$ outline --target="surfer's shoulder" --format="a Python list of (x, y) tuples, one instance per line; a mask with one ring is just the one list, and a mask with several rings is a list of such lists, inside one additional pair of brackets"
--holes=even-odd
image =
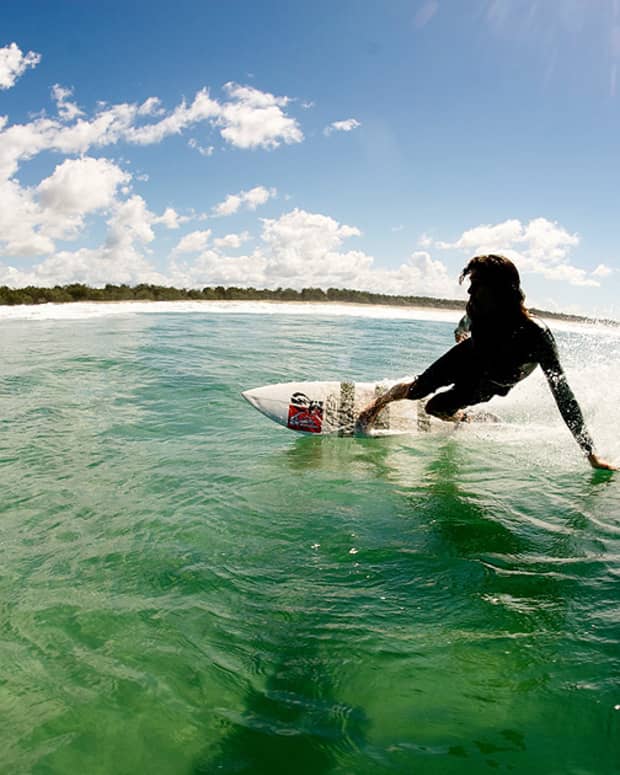
[(533, 353), (535, 353), (537, 360), (541, 363), (555, 363), (558, 357), (557, 346), (554, 336), (548, 325), (540, 318), (530, 315), (525, 325), (526, 336)]
[(529, 314), (525, 323), (525, 328), (528, 334), (547, 340), (554, 340), (553, 334), (545, 321), (544, 321), (539, 317)]

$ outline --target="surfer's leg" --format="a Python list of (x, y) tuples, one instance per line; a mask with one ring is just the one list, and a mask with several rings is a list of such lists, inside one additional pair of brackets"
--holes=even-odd
[(421, 399), (443, 387), (457, 383), (466, 375), (471, 376), (476, 370), (476, 359), (473, 352), (471, 339), (467, 339), (453, 347), (430, 366), (412, 382), (406, 397), (411, 400)]
[(356, 427), (359, 432), (365, 432), (375, 421), (379, 413), (389, 402), (405, 399), (416, 400), (424, 397), (434, 392), (440, 387), (454, 384), (465, 374), (471, 374), (475, 367), (476, 360), (472, 350), (471, 340), (466, 340), (453, 347), (436, 361), (410, 384), (400, 383), (394, 386), (388, 391), (363, 409), (358, 417)]
[(463, 394), (458, 388), (454, 387), (446, 391), (441, 392), (432, 397), (425, 406), (425, 412), (442, 420), (455, 422), (465, 420), (464, 408), (470, 405), (469, 396)]
[(468, 407), (488, 401), (496, 395), (501, 394), (493, 385), (482, 381), (477, 384), (458, 382), (451, 389), (438, 393), (429, 400), (424, 408), (426, 412), (443, 420), (457, 422), (468, 422), (480, 420), (497, 422), (498, 418), (490, 412), (469, 412), (463, 411)]

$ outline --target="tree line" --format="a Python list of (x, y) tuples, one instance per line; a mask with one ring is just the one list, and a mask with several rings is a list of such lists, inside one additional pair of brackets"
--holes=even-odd
[[(299, 290), (289, 288), (263, 289), (240, 287), (209, 286), (201, 289), (189, 289), (147, 284), (139, 284), (135, 286), (106, 284), (103, 288), (95, 288), (79, 283), (57, 285), (51, 288), (31, 286), (20, 288), (0, 287), (0, 305), (27, 305), (51, 303), (64, 303), (89, 301), (106, 302), (131, 301), (165, 301), (200, 300), (221, 301), (225, 300), (244, 301), (343, 302), (359, 304), (426, 307), (464, 310), (465, 302), (460, 300), (441, 299), (422, 296), (392, 295), (359, 290), (331, 288), (326, 290), (312, 287)], [(551, 318), (575, 321), (587, 321), (583, 316), (552, 312), (529, 308), (532, 313)], [(600, 322), (611, 325), (620, 325), (616, 320), (601, 320)]]
[(83, 284), (74, 283), (50, 288), (30, 286), (19, 288), (0, 287), (0, 305), (63, 303), (82, 301), (160, 301), (201, 300), (293, 301), (344, 302), (363, 304), (386, 304), (390, 305), (439, 307), (460, 309), (464, 307), (464, 302), (460, 301), (414, 296), (390, 295), (357, 290), (330, 288), (326, 290), (319, 288), (306, 288), (299, 290), (288, 288), (266, 289), (214, 286), (201, 289), (183, 289), (149, 284), (141, 284), (134, 286), (109, 284), (101, 288), (93, 288)]

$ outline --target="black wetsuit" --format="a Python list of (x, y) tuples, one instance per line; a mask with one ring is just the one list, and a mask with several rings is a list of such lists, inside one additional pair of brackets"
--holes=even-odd
[(496, 395), (506, 395), (514, 385), (532, 372), (540, 363), (562, 416), (584, 453), (589, 454), (593, 452), (593, 443), (586, 428), (580, 408), (568, 383), (558, 357), (557, 347), (553, 335), (543, 323), (532, 318), (522, 318), (515, 324), (503, 326), (471, 326), (471, 337), (459, 343), (434, 363), (412, 383), (407, 398), (414, 400), (423, 398), (442, 387), (453, 385), (450, 389), (434, 395), (426, 405), (428, 413), (451, 416), (460, 409), (489, 400)]

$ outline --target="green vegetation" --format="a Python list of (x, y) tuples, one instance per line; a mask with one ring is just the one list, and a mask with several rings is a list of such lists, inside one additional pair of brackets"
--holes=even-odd
[(320, 288), (306, 288), (300, 291), (289, 288), (263, 289), (218, 286), (199, 289), (179, 289), (171, 287), (143, 284), (132, 287), (125, 285), (107, 285), (103, 288), (92, 288), (80, 283), (50, 288), (28, 287), (13, 289), (4, 286), (0, 287), (0, 305), (63, 303), (78, 301), (152, 301), (215, 300), (345, 302), (363, 304), (383, 304), (407, 306), (427, 306), (459, 309), (464, 307), (464, 302), (413, 296), (397, 296), (353, 290), (331, 288), (326, 291)]
[[(330, 288), (326, 291), (320, 288), (305, 288), (299, 291), (289, 288), (264, 289), (216, 286), (199, 289), (183, 289), (147, 284), (140, 284), (133, 287), (124, 284), (120, 286), (109, 284), (102, 288), (92, 288), (83, 284), (72, 284), (45, 288), (31, 286), (14, 289), (4, 286), (0, 286), (0, 305), (23, 305), (85, 301), (109, 302), (128, 301), (183, 301), (205, 300), (214, 301), (227, 300), (242, 301), (333, 302), (363, 304), (377, 304), (397, 306), (408, 306), (464, 310), (465, 302), (458, 300), (438, 299), (429, 297), (393, 295), (346, 289)], [(588, 320), (581, 316), (530, 309), (534, 313), (541, 314), (547, 317), (578, 321)], [(617, 321), (605, 320), (606, 324), (619, 325)]]

